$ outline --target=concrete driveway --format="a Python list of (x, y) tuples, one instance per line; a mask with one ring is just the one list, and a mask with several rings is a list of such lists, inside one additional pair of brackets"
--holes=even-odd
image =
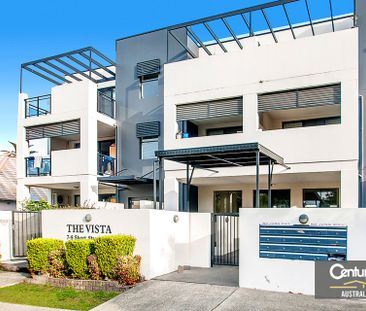
[(358, 301), (328, 300), (317, 300), (311, 296), (299, 295), (284, 293), (279, 293), (225, 286), (168, 281), (156, 280), (152, 280), (143, 283), (132, 289), (97, 307), (93, 310), (123, 311), (144, 310), (173, 310), (177, 311), (182, 310), (198, 310), (202, 311), (215, 310), (251, 310), (262, 311), (273, 310), (284, 311), (289, 310), (293, 311), (314, 310), (328, 311), (341, 310), (366, 310), (366, 302)]
[(3, 287), (5, 287), (17, 284), (21, 282), (28, 277), (29, 277), (29, 274), (25, 273), (12, 272), (0, 271), (0, 288)]

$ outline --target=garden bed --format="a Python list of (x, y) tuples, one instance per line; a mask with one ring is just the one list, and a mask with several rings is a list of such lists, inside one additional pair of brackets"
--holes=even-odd
[(135, 286), (130, 285), (124, 285), (112, 280), (85, 280), (65, 278), (56, 278), (50, 277), (46, 275), (34, 275), (33, 277), (25, 280), (25, 283), (33, 284), (38, 285), (48, 285), (61, 288), (71, 287), (77, 290), (92, 291), (117, 292), (123, 292)]

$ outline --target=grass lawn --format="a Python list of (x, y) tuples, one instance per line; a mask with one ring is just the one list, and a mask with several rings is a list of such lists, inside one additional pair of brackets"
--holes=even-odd
[(1, 288), (0, 289), (0, 301), (3, 302), (27, 305), (58, 308), (77, 310), (89, 310), (98, 305), (118, 295), (118, 293), (110, 292), (101, 292), (79, 291), (72, 288), (58, 288), (50, 286), (27, 284), (22, 283), (17, 285)]

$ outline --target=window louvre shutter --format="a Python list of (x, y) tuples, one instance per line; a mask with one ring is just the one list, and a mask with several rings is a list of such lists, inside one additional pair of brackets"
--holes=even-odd
[(258, 97), (258, 111), (261, 112), (283, 109), (290, 109), (312, 107), (326, 105), (341, 104), (341, 85), (339, 84), (332, 85), (308, 88), (291, 90), (289, 91), (277, 92), (273, 93), (261, 94)]
[(146, 61), (137, 63), (136, 72), (137, 70), (137, 77), (142, 77), (160, 73), (160, 59), (154, 59)]
[(243, 114), (243, 101), (241, 96), (236, 98), (224, 99), (197, 103), (177, 105), (177, 121), (194, 120), (213, 118), (229, 116), (237, 116)]
[(48, 138), (62, 136), (80, 134), (80, 120), (78, 120), (49, 124), (37, 126), (30, 127), (26, 128), (26, 140), (39, 139), (44, 138)]
[(137, 123), (136, 126), (136, 135), (139, 139), (140, 138), (156, 137), (160, 136), (160, 122), (158, 121), (152, 121), (150, 122)]

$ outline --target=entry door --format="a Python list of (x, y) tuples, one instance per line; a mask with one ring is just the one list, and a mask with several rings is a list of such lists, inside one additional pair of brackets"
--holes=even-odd
[(214, 212), (212, 216), (212, 262), (213, 265), (239, 265), (239, 209), (242, 205), (242, 191), (214, 191)]

